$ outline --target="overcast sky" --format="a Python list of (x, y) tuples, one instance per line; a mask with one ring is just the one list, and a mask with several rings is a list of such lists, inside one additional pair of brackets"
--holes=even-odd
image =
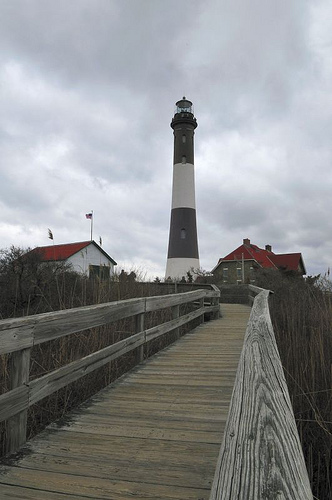
[(94, 240), (103, 239), (103, 248), (119, 263), (119, 268), (138, 268), (149, 277), (165, 275), (171, 201), (173, 138), (170, 122), (174, 112), (174, 103), (184, 95), (193, 101), (198, 125), (195, 136), (196, 199), (200, 261), (203, 269), (211, 270), (219, 259), (241, 244), (244, 237), (261, 247), (271, 244), (275, 253), (302, 252), (308, 274), (325, 273), (332, 262), (332, 6), (330, 0), (123, 0), (0, 0), (0, 77), (1, 81), (0, 186), (0, 248), (14, 246), (31, 247), (49, 244), (47, 228), (52, 230), (56, 244), (90, 239), (90, 224), (84, 214), (94, 210)]

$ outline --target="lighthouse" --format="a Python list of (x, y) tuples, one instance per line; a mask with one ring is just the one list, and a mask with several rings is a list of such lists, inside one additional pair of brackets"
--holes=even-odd
[(177, 102), (174, 116), (170, 125), (173, 130), (174, 138), (173, 182), (172, 193), (172, 201), (169, 240), (167, 263), (165, 278), (180, 279), (190, 270), (199, 268), (199, 258), (197, 234), (195, 194), (194, 161), (194, 134), (197, 126), (197, 122), (193, 112), (193, 103), (184, 97)]

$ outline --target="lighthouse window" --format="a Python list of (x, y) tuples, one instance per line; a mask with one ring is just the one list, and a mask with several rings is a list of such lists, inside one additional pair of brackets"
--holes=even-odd
[(182, 164), (186, 164), (186, 157), (184, 154), (182, 157)]
[(185, 228), (182, 228), (181, 231), (181, 239), (185, 239), (186, 237), (186, 232)]
[(186, 135), (182, 135), (182, 142), (185, 143), (186, 143)]

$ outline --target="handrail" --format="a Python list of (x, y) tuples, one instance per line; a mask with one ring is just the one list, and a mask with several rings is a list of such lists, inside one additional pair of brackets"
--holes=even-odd
[(247, 328), (231, 401), (230, 408), (210, 496), (210, 500), (237, 500), (284, 499), (305, 500), (313, 498), (289, 395), (277, 347), (269, 312), (268, 299), (270, 292), (251, 285), (250, 290), (256, 295)]
[[(0, 354), (11, 353), (10, 390), (0, 396), (0, 422), (8, 419), (8, 433), (7, 450), (9, 454), (17, 450), (26, 442), (27, 409), (38, 401), (135, 348), (140, 348), (137, 359), (143, 362), (143, 347), (147, 342), (173, 330), (178, 335), (179, 327), (209, 312), (216, 318), (219, 313), (219, 300), (220, 290), (212, 285), (210, 290), (203, 289), (182, 293), (132, 299), (47, 313), (20, 318), (0, 320)], [(30, 381), (29, 376), (31, 348), (36, 345), (65, 336), (133, 316), (136, 317), (136, 333), (127, 338), (82, 358), (74, 361), (43, 376)], [(144, 329), (144, 317), (146, 313), (171, 307), (173, 319), (148, 329)], [(184, 315), (179, 316), (179, 305), (199, 301), (198, 308)], [(210, 299), (210, 304), (203, 303), (205, 298)]]

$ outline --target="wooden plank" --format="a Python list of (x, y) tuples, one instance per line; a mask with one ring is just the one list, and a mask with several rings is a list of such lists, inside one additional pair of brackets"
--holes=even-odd
[(182, 304), (194, 301), (206, 296), (208, 292), (207, 290), (201, 290), (203, 289), (194, 291), (169, 295), (150, 297), (146, 297), (146, 312), (149, 312)]
[(146, 340), (148, 341), (158, 337), (183, 325), (187, 323), (200, 316), (203, 312), (199, 309), (191, 312), (187, 314), (183, 315), (178, 318), (162, 324), (156, 326), (146, 330)]
[[(175, 320), (179, 318), (180, 314), (180, 307), (179, 305), (175, 305), (174, 307), (173, 305), (171, 309), (172, 313), (172, 319)], [(174, 334), (176, 339), (178, 339), (180, 335), (179, 327), (178, 327), (174, 329)], [(205, 299), (200, 299), (203, 300)]]
[[(28, 457), (49, 456), (56, 456), (66, 458), (70, 461), (71, 457), (83, 456), (92, 461), (107, 460), (128, 460), (133, 463), (132, 457), (147, 464), (153, 464), (157, 467), (172, 465), (178, 468), (183, 467), (193, 468), (205, 465), (212, 464), (211, 480), (213, 477), (214, 465), (217, 459), (220, 446), (215, 444), (206, 445), (189, 441), (181, 442), (162, 440), (154, 440), (139, 438), (132, 438), (116, 436), (109, 436), (85, 433), (82, 439), (82, 433), (77, 433), (73, 430), (69, 432), (56, 431), (48, 429), (32, 442), (33, 453), (28, 453), (26, 457), (20, 459), (17, 465), (25, 465), (30, 462)], [(152, 468), (147, 466), (151, 473)]]
[(144, 331), (130, 337), (89, 355), (81, 359), (75, 361), (39, 378), (34, 380), (29, 383), (30, 392), (29, 405), (34, 404), (45, 397), (74, 381), (117, 358), (126, 353), (138, 347), (144, 343)]
[(33, 346), (33, 331), (35, 323), (35, 320), (30, 317), (29, 320), (18, 318), (20, 319), (14, 319), (0, 320), (0, 355), (13, 352), (22, 349), (29, 348)]
[(262, 498), (313, 499), (289, 395), (275, 339), (268, 308), (268, 291), (263, 290), (256, 298), (250, 317), (237, 374), (224, 436), (211, 493), (210, 500), (254, 500)]
[[(68, 498), (64, 499), (63, 493), (55, 493), (48, 490), (26, 488), (24, 487), (17, 487), (13, 493), (13, 486), (2, 483), (1, 486), (1, 495), (4, 500), (46, 500), (83, 500), (82, 496), (71, 495), (69, 499)], [(99, 500), (96, 496), (95, 500)]]
[[(6, 448), (8, 453), (14, 453), (26, 442), (27, 416), (27, 407), (8, 419), (7, 436)], [(16, 389), (29, 382), (30, 360), (30, 355), (31, 349), (28, 348), (11, 354), (10, 361), (10, 385), (11, 389)]]
[(28, 346), (35, 345), (73, 333), (82, 331), (86, 329), (106, 324), (143, 312), (145, 307), (145, 298), (141, 298), (103, 304), (88, 306), (42, 314), (21, 318), (0, 321), (0, 339), (1, 337), (0, 354), (17, 351)]
[[(186, 420), (180, 419), (175, 417), (170, 419), (166, 414), (162, 417), (156, 418), (153, 412), (143, 418), (138, 419), (136, 414), (131, 414), (126, 412), (126, 427), (131, 428), (145, 428), (175, 430), (185, 430), (211, 432), (220, 432), (220, 422), (213, 419), (203, 421), (191, 419), (189, 415)], [(118, 412), (113, 414), (109, 412), (106, 413), (100, 409), (98, 412), (94, 406), (93, 410), (85, 409), (84, 415), (80, 412), (67, 424), (66, 428), (74, 432), (76, 421), (82, 426), (86, 423), (89, 427), (93, 426), (102, 428), (106, 426), (110, 427), (110, 420), (114, 426), (118, 426), (123, 423), (123, 413)], [(54, 430), (58, 429), (58, 424), (53, 424), (48, 427)], [(205, 402), (205, 404), (213, 404), (213, 402)]]
[(20, 412), (28, 408), (29, 400), (29, 389), (27, 385), (23, 385), (5, 393), (0, 396), (0, 422), (6, 420)]
[[(112, 456), (101, 457), (95, 456), (93, 461), (87, 456), (82, 455), (77, 449), (75, 454), (70, 455), (70, 473), (79, 476), (83, 475), (87, 477), (93, 475), (102, 479), (109, 479), (113, 481), (127, 481), (130, 473), (130, 482), (145, 483), (151, 481), (151, 468), (146, 466), (147, 458), (141, 456), (140, 458), (135, 457), (134, 463), (128, 458), (124, 459), (120, 456), (114, 460)], [(203, 488), (207, 490), (211, 489), (211, 478), (209, 467), (203, 463), (192, 465), (191, 467), (181, 464), (175, 464), (173, 458), (170, 456), (167, 462), (160, 460), (157, 462), (151, 462), (149, 456), (149, 465), (153, 463), (154, 469), (153, 473), (155, 481), (165, 485), (183, 487), (184, 484), (192, 488)], [(68, 458), (56, 455), (49, 455), (39, 454), (21, 462), (20, 467), (37, 470), (53, 472), (63, 474), (68, 474)]]
[(85, 476), (81, 474), (59, 473), (48, 471), (36, 470), (24, 468), (12, 468), (10, 475), (5, 472), (0, 479), (5, 484), (49, 491), (53, 493), (61, 493), (70, 499), (70, 495), (80, 495), (86, 498), (94, 499), (121, 500), (127, 500), (134, 497), (141, 498), (145, 500), (196, 500), (200, 498), (204, 499), (208, 498), (209, 489), (199, 488), (172, 486), (150, 482), (146, 483), (142, 482), (111, 480), (113, 479)]
[(70, 334), (82, 331), (86, 329), (106, 324), (148, 311), (153, 311), (193, 301), (205, 296), (210, 292), (207, 290), (197, 290), (180, 294), (131, 299), (103, 304), (75, 308), (66, 310), (40, 314), (27, 317), (0, 321), (0, 337), (1, 341), (0, 350), (0, 354), (9, 353)]
[[(135, 317), (135, 333), (139, 333), (144, 331), (144, 330), (145, 313), (141, 313)], [(137, 362), (138, 364), (144, 361), (144, 343), (143, 343), (139, 346), (137, 354)], [(144, 335), (144, 342), (145, 340), (145, 333)]]
[(251, 284), (248, 285), (249, 290), (253, 292), (256, 296), (257, 295), (263, 291), (265, 291), (265, 289), (261, 288)]
[[(63, 430), (69, 430), (73, 429), (77, 432), (102, 435), (105, 436), (117, 436), (135, 438), (163, 439), (168, 441), (205, 443), (220, 444), (221, 438), (222, 438), (221, 425), (219, 431), (209, 431), (187, 429), (179, 428), (180, 429), (173, 428), (169, 429), (143, 426), (139, 426), (139, 421), (136, 426), (124, 426), (123, 423), (115, 424), (110, 425), (109, 421), (105, 424), (100, 423), (96, 426), (96, 421), (89, 422), (85, 420), (81, 423), (72, 424), (63, 427)], [(228, 407), (224, 415), (226, 421)]]

